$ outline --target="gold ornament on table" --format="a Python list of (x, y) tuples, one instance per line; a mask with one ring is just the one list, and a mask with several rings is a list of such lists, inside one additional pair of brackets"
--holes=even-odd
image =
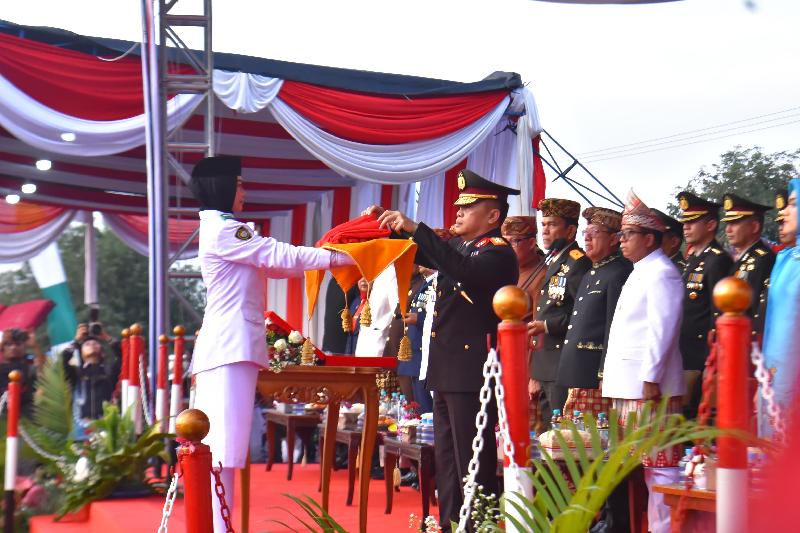
[(397, 357), (398, 361), (405, 362), (411, 361), (413, 356), (410, 340), (407, 334), (409, 328), (405, 327), (403, 336), (400, 341)]
[(316, 358), (314, 346), (311, 342), (309, 337), (307, 337), (304, 342), (301, 349), (301, 365), (312, 366), (315, 364)]
[(340, 313), (342, 329), (346, 333), (350, 334), (353, 330), (352, 316), (348, 307), (345, 307)]

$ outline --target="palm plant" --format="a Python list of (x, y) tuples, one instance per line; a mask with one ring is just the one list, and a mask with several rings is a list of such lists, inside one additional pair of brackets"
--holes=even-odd
[(43, 368), (38, 378), (31, 420), (22, 419), (21, 423), (23, 428), (42, 450), (48, 454), (59, 455), (61, 451), (70, 447), (73, 441), (72, 436), (73, 429), (72, 392), (62, 365), (58, 362), (48, 362)]

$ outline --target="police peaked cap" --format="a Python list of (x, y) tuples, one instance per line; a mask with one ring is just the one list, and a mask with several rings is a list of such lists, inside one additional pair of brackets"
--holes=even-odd
[(723, 198), (724, 217), (720, 220), (723, 222), (729, 222), (739, 220), (746, 217), (753, 216), (763, 216), (764, 213), (773, 207), (753, 202), (737, 195), (730, 193), (726, 193)]
[(666, 233), (672, 234), (681, 238), (683, 238), (683, 223), (670, 216), (663, 212), (657, 209), (652, 209), (652, 211), (656, 213), (665, 225), (666, 229)]
[(695, 220), (705, 216), (711, 216), (717, 219), (721, 204), (706, 200), (688, 191), (684, 191), (678, 194), (679, 206), (681, 210), (681, 222), (687, 222)]
[(507, 187), (490, 181), (484, 178), (472, 171), (466, 169), (459, 172), (457, 183), (459, 191), (459, 195), (453, 205), (459, 206), (470, 205), (476, 202), (487, 199), (494, 199), (504, 203), (507, 201), (507, 196), (520, 194), (520, 190)]

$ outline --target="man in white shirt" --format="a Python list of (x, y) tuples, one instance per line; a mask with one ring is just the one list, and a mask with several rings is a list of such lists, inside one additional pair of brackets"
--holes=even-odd
[[(683, 295), (682, 278), (672, 262), (661, 250), (662, 239), (665, 227), (659, 216), (650, 209), (631, 190), (622, 219), (620, 237), (622, 254), (634, 264), (633, 270), (622, 289), (612, 321), (603, 372), (602, 390), (604, 396), (612, 399), (619, 418), (620, 426), (624, 426), (628, 413), (640, 411), (647, 400), (659, 401), (663, 397), (669, 398), (667, 413), (681, 413), (681, 402), (685, 389), (681, 355), (679, 345)], [(648, 489), (657, 484), (676, 483), (679, 478), (677, 464), (680, 458), (680, 447), (676, 446), (653, 456), (644, 457), (645, 479)], [(649, 530), (653, 533), (670, 532), (670, 510), (663, 502), (663, 495), (650, 491), (648, 510)]]

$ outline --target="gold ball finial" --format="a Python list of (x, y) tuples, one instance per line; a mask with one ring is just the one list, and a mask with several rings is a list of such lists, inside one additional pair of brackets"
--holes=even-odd
[(142, 326), (138, 323), (134, 323), (134, 324), (130, 326), (129, 330), (131, 335), (137, 335), (135, 336), (141, 335), (142, 331)]
[(17, 383), (21, 382), (23, 377), (22, 373), (18, 370), (13, 370), (9, 373), (8, 377), (10, 382), (14, 382)]
[(158, 340), (160, 344), (165, 344), (169, 342), (169, 338), (167, 335), (163, 334), (159, 336)]
[(752, 292), (751, 288), (747, 282), (734, 276), (729, 276), (719, 281), (715, 286), (713, 290), (713, 298), (715, 306), (726, 314), (732, 314), (736, 315), (744, 313), (750, 306), (752, 298)]
[(210, 427), (210, 423), (208, 417), (203, 411), (196, 409), (188, 409), (181, 412), (176, 419), (176, 432), (178, 437), (185, 439), (191, 442), (200, 442), (208, 434)]
[(530, 303), (529, 295), (525, 291), (514, 285), (507, 285), (498, 290), (493, 297), (493, 308), (497, 316), (504, 321), (521, 321), (529, 309)]
[(182, 325), (178, 325), (173, 328), (173, 334), (176, 336), (183, 336), (185, 333), (185, 329)]
[(130, 335), (130, 330), (127, 328), (126, 328), (121, 331), (121, 337), (124, 338), (128, 338)]

